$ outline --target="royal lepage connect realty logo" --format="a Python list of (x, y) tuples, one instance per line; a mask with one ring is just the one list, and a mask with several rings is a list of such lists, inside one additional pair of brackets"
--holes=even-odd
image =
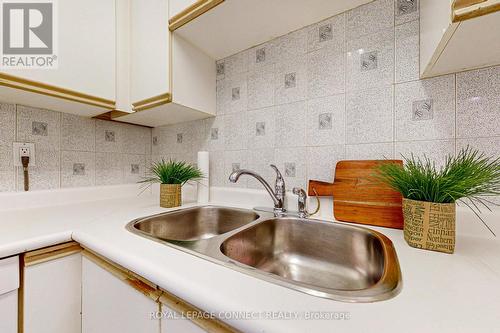
[(12, 69), (28, 69), (33, 68), (52, 69), (57, 68), (57, 38), (56, 5), (55, 0), (33, 0), (29, 2), (16, 0), (0, 0), (2, 22), (1, 29), (2, 45), (0, 67)]

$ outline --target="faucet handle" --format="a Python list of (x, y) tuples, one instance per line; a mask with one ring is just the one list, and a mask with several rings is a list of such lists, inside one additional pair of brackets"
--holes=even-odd
[(306, 218), (309, 214), (307, 213), (306, 206), (307, 195), (305, 191), (301, 188), (295, 187), (292, 190), (293, 194), (298, 195), (298, 216), (301, 218)]
[(298, 187), (294, 187), (292, 190), (293, 194), (298, 195), (299, 197), (299, 199), (303, 197), (307, 198), (307, 194), (306, 194), (305, 190), (302, 190), (304, 189)]
[(281, 173), (278, 168), (274, 164), (270, 164), (270, 167), (274, 169), (276, 173), (275, 187), (276, 195), (280, 196), (283, 200), (284, 199), (285, 193), (285, 182), (283, 177)]
[(301, 218), (306, 218), (317, 213), (320, 209), (320, 202), (319, 197), (315, 189), (313, 187), (312, 189), (316, 197), (317, 205), (316, 209), (315, 211), (311, 213), (307, 210), (306, 206), (307, 198), (307, 193), (301, 188), (296, 187), (292, 189), (293, 194), (298, 195), (298, 216)]
[(270, 163), (270, 167), (273, 168), (277, 175), (277, 180), (279, 179), (283, 179), (283, 177), (281, 173), (277, 167), (275, 166), (277, 165), (271, 164)]

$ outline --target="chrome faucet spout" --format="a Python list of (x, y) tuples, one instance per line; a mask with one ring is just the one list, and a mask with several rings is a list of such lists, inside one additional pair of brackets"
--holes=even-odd
[(236, 183), (241, 175), (248, 175), (253, 177), (262, 184), (266, 191), (268, 192), (272, 199), (274, 204), (274, 211), (276, 215), (282, 215), (285, 211), (284, 207), (285, 189), (285, 184), (282, 176), (278, 169), (273, 165), (271, 165), (277, 174), (276, 182), (274, 191), (267, 181), (261, 176), (255, 172), (250, 170), (243, 169), (237, 170), (231, 173), (229, 177), (229, 182)]

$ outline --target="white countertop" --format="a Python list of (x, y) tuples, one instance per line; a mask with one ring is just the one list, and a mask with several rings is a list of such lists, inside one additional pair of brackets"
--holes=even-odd
[[(346, 303), (315, 297), (260, 280), (128, 232), (124, 227), (127, 223), (136, 218), (166, 211), (157, 205), (158, 196), (147, 193), (141, 196), (129, 196), (118, 198), (99, 197), (98, 201), (75, 202), (20, 210), (17, 204), (12, 206), (17, 209), (0, 211), (0, 258), (73, 239), (105, 257), (129, 269), (198, 307), (216, 313), (227, 311), (256, 312), (265, 317), (269, 311), (275, 314), (325, 312), (349, 312), (350, 320), (310, 320), (276, 319), (226, 320), (229, 324), (245, 332), (454, 332), (500, 332), (498, 316), (500, 308), (500, 241), (470, 214), (459, 211), (457, 223), (457, 245), (455, 254), (450, 255), (411, 248), (405, 242), (400, 230), (373, 228), (389, 237), (395, 245), (403, 277), (402, 292), (394, 298), (386, 301), (364, 304)], [(216, 196), (217, 204), (250, 208), (267, 200), (265, 195), (256, 192), (231, 190), (230, 201), (225, 190)], [(498, 215), (491, 214), (487, 216), (487, 223), (499, 223)], [(250, 194), (258, 198), (252, 203), (241, 199)], [(235, 201), (248, 203), (239, 206)], [(186, 206), (196, 205), (189, 202)]]

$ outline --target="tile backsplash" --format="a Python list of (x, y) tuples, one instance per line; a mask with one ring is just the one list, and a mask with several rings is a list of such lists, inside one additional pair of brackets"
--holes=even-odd
[(419, 80), (419, 0), (378, 0), (217, 61), (217, 115), (213, 118), (150, 129), (142, 127), (85, 118), (11, 104), (0, 104), (0, 191), (22, 190), (22, 171), (12, 166), (12, 141), (36, 142), (37, 164), (31, 171), (32, 189), (43, 189), (128, 183), (140, 180), (151, 160), (174, 158), (196, 163), (196, 151), (207, 150), (211, 153), (211, 185), (262, 188), (255, 180), (243, 177), (237, 184), (228, 183), (228, 175), (237, 168), (249, 168), (257, 171), (271, 182), (275, 174), (268, 164), (275, 163), (285, 176), (288, 190), (295, 186), (307, 187), (307, 179), (332, 180), (332, 171), (337, 161), (343, 159), (362, 159), (397, 158), (402, 154), (425, 154), (442, 164), (445, 156), (469, 145), (498, 156), (500, 151), (500, 67), (493, 67)]
[(0, 191), (23, 191), (23, 175), (22, 168), (13, 166), (12, 142), (34, 142), (36, 151), (36, 165), (30, 165), (30, 189), (35, 190), (131, 183), (135, 183), (145, 175), (145, 169), (151, 159), (151, 129), (143, 127), (81, 117), (73, 115), (19, 105), (0, 103)]
[(249, 168), (255, 170), (272, 182), (274, 175), (269, 163), (276, 163), (286, 178), (288, 190), (293, 186), (305, 187), (307, 179), (332, 180), (332, 170), (339, 159), (399, 158), (400, 154), (425, 154), (441, 164), (446, 154), (452, 154), (468, 144), (493, 155), (500, 155), (500, 66), (419, 80), (419, 1), (378, 0), (217, 61), (217, 114), (215, 118), (157, 128), (153, 129), (152, 159), (171, 157), (195, 162), (197, 150), (211, 151), (211, 185), (262, 188), (253, 179), (243, 178), (236, 184), (228, 183), (227, 176), (236, 168)]

